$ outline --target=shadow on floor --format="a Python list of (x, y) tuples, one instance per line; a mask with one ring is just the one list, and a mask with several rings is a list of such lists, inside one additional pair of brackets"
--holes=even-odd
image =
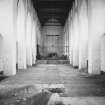
[(16, 88), (6, 92), (0, 92), (0, 105), (47, 105), (48, 101), (52, 94), (49, 92), (44, 92), (38, 93), (34, 86), (27, 86), (20, 88)]

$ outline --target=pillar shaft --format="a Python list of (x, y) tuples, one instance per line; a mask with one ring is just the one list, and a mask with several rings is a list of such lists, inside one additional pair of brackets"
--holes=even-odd
[(23, 5), (25, 5), (23, 1), (24, 0), (20, 0), (18, 3), (18, 11), (17, 26), (17, 38), (18, 38), (17, 42), (18, 52), (17, 51), (18, 55), (18, 69), (26, 69), (26, 26), (25, 22), (26, 24), (25, 17), (26, 17), (25, 14), (25, 6)]
[(73, 65), (74, 67), (78, 67), (79, 63), (79, 51), (78, 46), (79, 48), (78, 43), (79, 45), (78, 38), (79, 40), (78, 27), (78, 19), (76, 11), (75, 13), (74, 18), (73, 22), (74, 20), (73, 25), (73, 29), (74, 27), (73, 32)]
[(89, 8), (88, 6), (89, 15), (88, 13), (89, 21), (89, 43), (88, 47), (89, 45), (88, 50), (89, 48), (88, 53), (88, 62), (89, 60), (88, 72), (92, 74), (100, 74), (101, 67), (100, 56), (101, 58), (100, 47), (101, 49), (100, 44), (100, 39), (103, 34), (104, 34), (105, 30), (105, 18), (104, 20), (105, 16), (105, 0), (89, 0), (88, 3)]
[(79, 69), (82, 69), (87, 68), (87, 61), (88, 57), (87, 59), (88, 51), (88, 17), (87, 8), (87, 4), (86, 0), (80, 0), (82, 1), (78, 1), (80, 2), (79, 5), (78, 9), (79, 13), (78, 11), (79, 21)]
[(36, 29), (35, 31), (36, 27), (36, 24), (33, 20), (32, 33), (32, 64), (35, 64), (36, 62)]
[(104, 73), (105, 71), (105, 35), (102, 35), (101, 40), (101, 69)]
[(26, 61), (28, 66), (32, 66), (32, 24), (31, 17), (30, 13), (28, 13), (27, 18), (27, 27), (26, 31), (27, 29), (26, 38), (27, 46), (26, 51), (26, 55), (27, 53), (26, 57)]
[(14, 14), (16, 11), (16, 9), (14, 8), (16, 5), (16, 1), (12, 0), (2, 0), (4, 1), (0, 1), (0, 33), (2, 37), (1, 40), (3, 41), (1, 42), (0, 43), (2, 43), (1, 45), (2, 49), (2, 53), (0, 50), (1, 53), (2, 63), (0, 63), (0, 67), (2, 64), (2, 68), (4, 72), (4, 75), (10, 76), (11, 75), (15, 75), (16, 73), (16, 37), (15, 32), (16, 28), (15, 30), (16, 24), (14, 22), (15, 17)]
[[(73, 21), (72, 17), (70, 17), (71, 19), (70, 32), (70, 64), (74, 65), (73, 64)], [(71, 14), (72, 16), (72, 13)]]

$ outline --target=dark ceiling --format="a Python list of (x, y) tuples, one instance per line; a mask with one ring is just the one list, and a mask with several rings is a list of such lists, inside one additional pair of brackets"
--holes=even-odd
[(32, 0), (33, 3), (38, 15), (39, 20), (42, 26), (43, 25), (48, 21), (48, 20), (54, 18), (52, 19), (56, 19), (62, 24), (60, 25), (64, 25), (65, 21), (67, 18), (69, 11), (71, 8), (74, 0)]

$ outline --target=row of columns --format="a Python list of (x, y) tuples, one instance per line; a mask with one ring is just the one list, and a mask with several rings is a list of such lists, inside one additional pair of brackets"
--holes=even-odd
[[(70, 61), (70, 65), (71, 64), (75, 67), (79, 67), (79, 69), (84, 69), (88, 68), (88, 73), (93, 74), (99, 74), (102, 72), (100, 71), (105, 71), (105, 27), (105, 6), (105, 1), (103, 0), (75, 0), (71, 11), (70, 12), (64, 28), (65, 32), (64, 34), (65, 38), (63, 39), (66, 39), (64, 43), (67, 45), (65, 46), (69, 46), (69, 51), (65, 49), (65, 53), (68, 57)], [(67, 40), (68, 39), (70, 40)]]
[(0, 39), (1, 43), (0, 48), (0, 71), (3, 71), (4, 73), (4, 75), (15, 75), (16, 73), (16, 63), (18, 69), (25, 69), (28, 67), (26, 66), (31, 66), (36, 63), (36, 50), (37, 44), (36, 40), (37, 36), (37, 32), (38, 34), (40, 30), (40, 24), (39, 24), (36, 12), (32, 5), (31, 0), (2, 0), (4, 1), (0, 1)]

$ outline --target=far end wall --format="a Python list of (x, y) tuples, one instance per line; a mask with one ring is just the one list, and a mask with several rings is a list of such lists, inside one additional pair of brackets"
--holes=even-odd
[(57, 53), (60, 57), (63, 53), (63, 42), (62, 44), (63, 40), (63, 35), (62, 37), (63, 33), (63, 27), (59, 26), (44, 26), (42, 30), (42, 35), (43, 39), (42, 37), (43, 41), (43, 55), (46, 56), (50, 53)]

